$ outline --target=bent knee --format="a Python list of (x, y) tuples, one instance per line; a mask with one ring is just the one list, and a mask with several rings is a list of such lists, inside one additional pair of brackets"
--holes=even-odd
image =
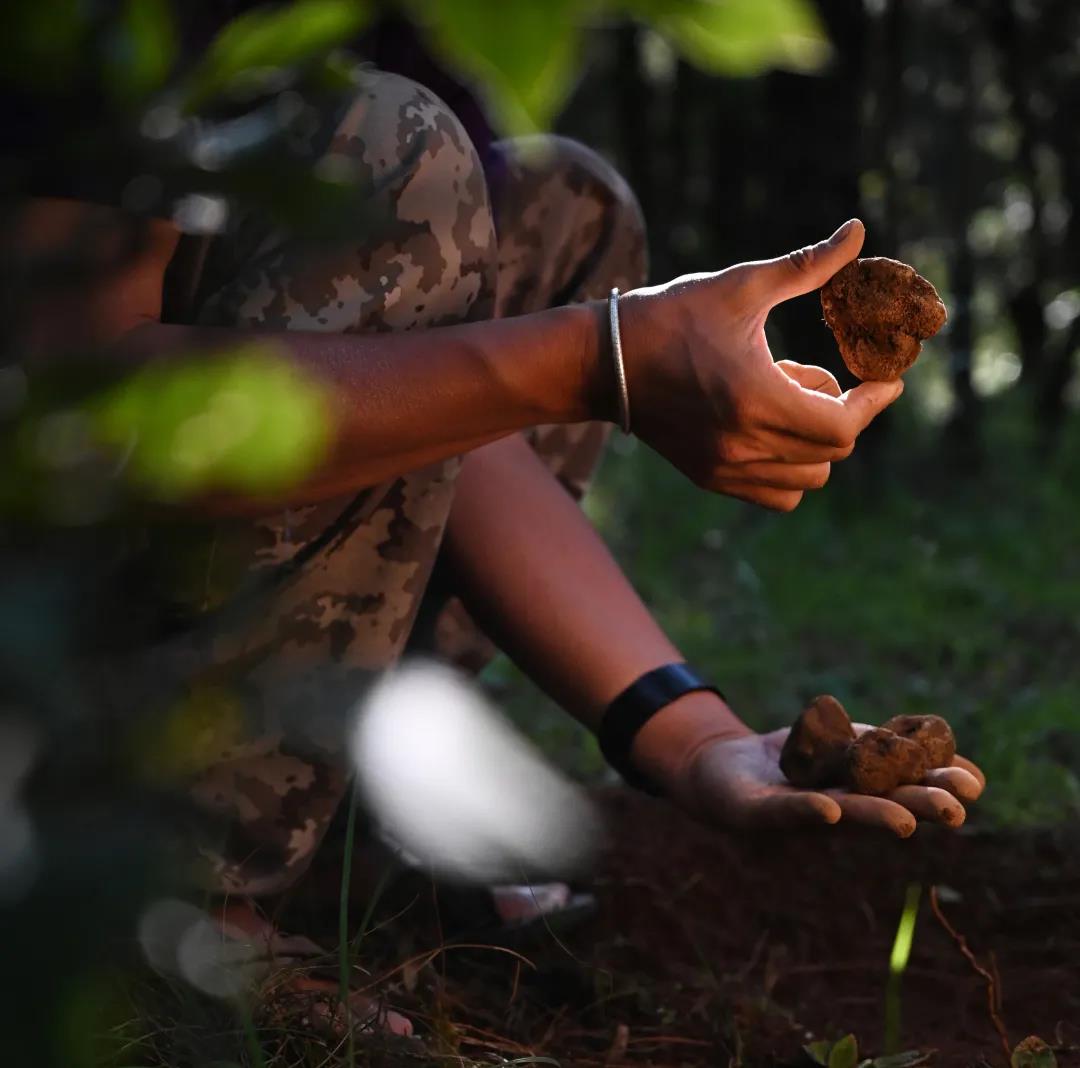
[[(477, 151), (460, 120), (434, 93), (404, 76), (378, 71), (365, 73), (360, 89), (337, 128), (329, 152), (360, 161), (378, 196), (372, 224), (373, 245), (395, 248), (394, 255), (418, 275), (414, 282), (428, 295), (441, 287), (454, 291), (445, 312), (451, 318), (460, 317), (461, 281), (479, 302), (493, 289), (496, 251), (493, 221), (486, 180)], [(428, 304), (429, 319), (438, 321), (437, 309)]]
[[(329, 151), (363, 162), (375, 178), (392, 177), (400, 173), (429, 177), (446, 176), (449, 182), (466, 182), (483, 174), (478, 155), (466, 130), (455, 114), (433, 93), (420, 84), (403, 76), (381, 71), (367, 71), (336, 129)], [(432, 160), (447, 169), (431, 169)]]
[(647, 272), (646, 226), (638, 200), (631, 187), (615, 167), (597, 152), (578, 141), (559, 135), (534, 135), (497, 143), (496, 149), (507, 159), (512, 180), (517, 186), (508, 197), (513, 205), (528, 204), (544, 205), (553, 217), (601, 220), (599, 232), (609, 235), (611, 259), (620, 263), (617, 282), (625, 288), (644, 285)]

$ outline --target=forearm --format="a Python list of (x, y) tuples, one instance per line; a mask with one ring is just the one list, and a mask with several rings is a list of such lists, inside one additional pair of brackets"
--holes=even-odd
[(152, 360), (191, 359), (262, 339), (294, 361), (304, 373), (325, 386), (332, 445), (328, 457), (304, 484), (290, 491), (289, 502), (296, 503), (354, 491), (490, 442), (533, 424), (576, 421), (595, 414), (593, 408), (603, 408), (602, 362), (598, 358), (600, 318), (591, 306), (573, 306), (524, 317), (397, 334), (343, 335), (297, 332), (260, 332), (146, 323), (129, 332), (114, 350), (116, 358), (136, 365)]
[[(566, 710), (594, 731), (610, 701), (645, 671), (683, 658), (660, 628), (580, 509), (520, 437), (483, 448), (468, 457), (460, 476), (447, 533), (446, 552), (463, 602), (488, 635)], [(633, 757), (644, 772), (664, 779), (685, 753), (707, 735), (736, 734), (746, 730), (724, 703), (710, 693), (686, 695), (652, 719), (639, 734)]]
[[(161, 323), (163, 280), (180, 238), (174, 226), (163, 220), (140, 221), (115, 208), (53, 198), (25, 201), (0, 239), (0, 250), (13, 259), (37, 262), (83, 250), (99, 268), (30, 291), (19, 310), (20, 343), (38, 369), (82, 351), (102, 354), (107, 360), (132, 367), (154, 361), (213, 359), (221, 353), (262, 340), (294, 361), (305, 375), (325, 386), (330, 447), (324, 462), (303, 485), (291, 488), (287, 504), (354, 492), (533, 425), (606, 417), (613, 398), (610, 362), (598, 358), (604, 333), (602, 308), (597, 304), (560, 308), (518, 318), (399, 333), (358, 334), (191, 327)], [(270, 502), (221, 501), (201, 505), (264, 510)]]

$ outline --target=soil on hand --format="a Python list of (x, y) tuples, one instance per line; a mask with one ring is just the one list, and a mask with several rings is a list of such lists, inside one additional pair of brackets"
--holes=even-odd
[(836, 274), (820, 291), (825, 320), (835, 336), (846, 367), (862, 381), (897, 379), (914, 363), (920, 352), (922, 341), (936, 334), (946, 322), (947, 312), (933, 285), (906, 264), (888, 258), (876, 257), (853, 261)]

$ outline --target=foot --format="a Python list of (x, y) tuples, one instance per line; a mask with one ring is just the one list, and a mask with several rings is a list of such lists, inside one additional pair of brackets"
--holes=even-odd
[(547, 883), (543, 884), (513, 884), (492, 886), (490, 890), (495, 911), (500, 921), (507, 925), (525, 923), (553, 913), (567, 907), (571, 900), (571, 888), (564, 883)]
[(340, 1038), (351, 1027), (358, 1032), (389, 1034), (408, 1037), (413, 1034), (412, 1022), (404, 1016), (387, 1008), (379, 1001), (356, 992), (349, 992), (347, 1007), (339, 1002), (340, 988), (337, 982), (304, 973), (304, 968), (317, 958), (327, 959), (330, 955), (307, 937), (283, 934), (250, 904), (235, 901), (219, 908), (215, 917), (226, 938), (250, 947), (266, 961), (266, 974), (264, 978), (265, 1010), (273, 1021), (299, 1017), (303, 1024)]

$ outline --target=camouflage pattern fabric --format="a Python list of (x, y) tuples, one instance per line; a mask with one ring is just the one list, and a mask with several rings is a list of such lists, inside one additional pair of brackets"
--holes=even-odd
[[(212, 242), (203, 269), (195, 318), (203, 324), (347, 333), (408, 330), (526, 313), (641, 285), (645, 276), (645, 244), (641, 214), (627, 186), (600, 157), (579, 145), (553, 136), (498, 143), (499, 181), (494, 208), (481, 162), (454, 114), (421, 86), (395, 75), (372, 71), (322, 141), (313, 137), (313, 158), (345, 157), (359, 163), (372, 182), (381, 183), (391, 217), (382, 219), (374, 240), (327, 245), (301, 241), (250, 217)], [(260, 895), (283, 891), (307, 867), (348, 786), (344, 739), (347, 712), (373, 674), (393, 664), (405, 649), (438, 554), (460, 460), (455, 458), (366, 491), (355, 499), (293, 509), (245, 526), (221, 523), (213, 536), (250, 547), (245, 572), (287, 575), (242, 624), (218, 629), (187, 655), (187, 701), (201, 701), (213, 723), (192, 774), (194, 797), (228, 829), (217, 841), (200, 843), (212, 885), (232, 894)], [(532, 445), (575, 497), (583, 493), (604, 445), (604, 426), (538, 427), (528, 435)], [(492, 652), (457, 601), (437, 606), (440, 653), (475, 668)]]

